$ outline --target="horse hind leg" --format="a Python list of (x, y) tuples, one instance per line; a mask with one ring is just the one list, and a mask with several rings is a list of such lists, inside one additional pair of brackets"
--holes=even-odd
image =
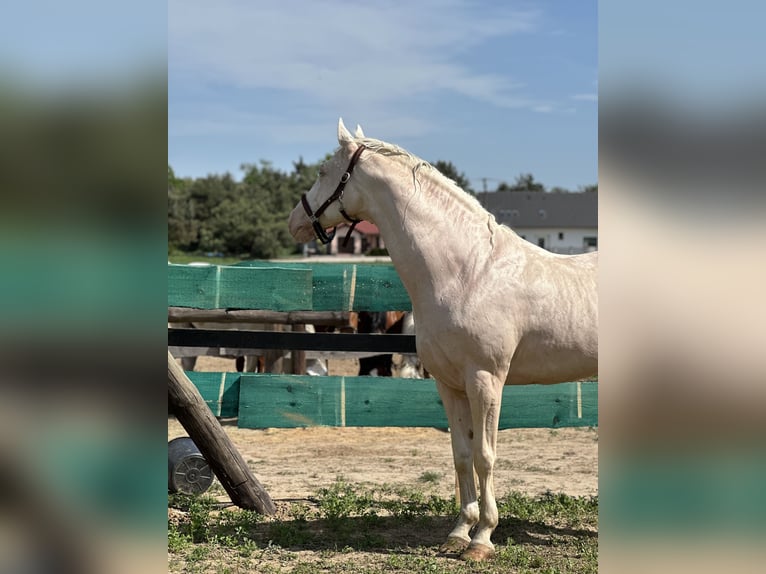
[(459, 555), (467, 549), (471, 541), (470, 531), (479, 520), (479, 509), (477, 497), (472, 458), (472, 419), (469, 403), (465, 394), (452, 389), (437, 381), (437, 388), (445, 408), (450, 428), (454, 464), (457, 475), (460, 500), (460, 513), (454, 527), (448, 536), (446, 541), (440, 548), (441, 553), (453, 555)]

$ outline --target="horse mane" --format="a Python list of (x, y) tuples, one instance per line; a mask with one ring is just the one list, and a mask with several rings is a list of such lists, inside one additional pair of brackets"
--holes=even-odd
[(446, 188), (458, 199), (466, 202), (470, 208), (477, 209), (488, 213), (477, 199), (471, 194), (464, 190), (453, 180), (444, 175), (436, 168), (428, 162), (400, 147), (380, 140), (364, 137), (366, 138), (355, 138), (355, 142), (361, 144), (374, 153), (390, 157), (399, 157), (410, 163), (413, 175), (415, 186), (420, 187), (418, 176), (421, 170), (437, 184), (436, 188)]

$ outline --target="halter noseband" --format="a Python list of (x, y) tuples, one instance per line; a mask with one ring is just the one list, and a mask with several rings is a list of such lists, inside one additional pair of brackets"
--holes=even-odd
[(347, 244), (351, 234), (355, 227), (362, 220), (351, 217), (346, 211), (342, 203), (343, 193), (346, 185), (350, 178), (355, 166), (366, 146), (360, 145), (354, 153), (346, 170), (342, 176), (338, 185), (334, 192), (316, 211), (312, 212), (305, 192), (301, 198), (301, 203), (312, 224), (316, 236), (323, 244), (327, 244), (334, 238), (336, 231), (336, 226), (329, 235), (318, 220), (326, 209), (335, 201), (339, 201), (339, 210), (342, 216), (352, 224), (343, 242), (343, 247)]

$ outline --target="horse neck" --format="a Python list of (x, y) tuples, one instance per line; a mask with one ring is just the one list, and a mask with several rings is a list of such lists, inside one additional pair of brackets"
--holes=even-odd
[(367, 171), (368, 182), (366, 186), (368, 210), (367, 217), (379, 227), (392, 261), (415, 305), (421, 293), (433, 300), (433, 295), (453, 295), (455, 290), (465, 287), (473, 272), (479, 271), (491, 254), (497, 225), (492, 216), (462, 191), (444, 181), (442, 177), (427, 166), (415, 169), (416, 163), (380, 157)]

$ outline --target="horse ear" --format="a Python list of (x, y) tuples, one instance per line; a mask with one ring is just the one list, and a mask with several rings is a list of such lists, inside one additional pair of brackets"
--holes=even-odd
[(353, 138), (351, 134), (347, 129), (344, 124), (342, 118), (339, 118), (338, 127), (338, 141), (340, 145), (348, 144), (348, 143), (352, 142)]
[(356, 129), (354, 135), (357, 138), (363, 138), (365, 137), (362, 129), (360, 125), (358, 124), (357, 123)]

